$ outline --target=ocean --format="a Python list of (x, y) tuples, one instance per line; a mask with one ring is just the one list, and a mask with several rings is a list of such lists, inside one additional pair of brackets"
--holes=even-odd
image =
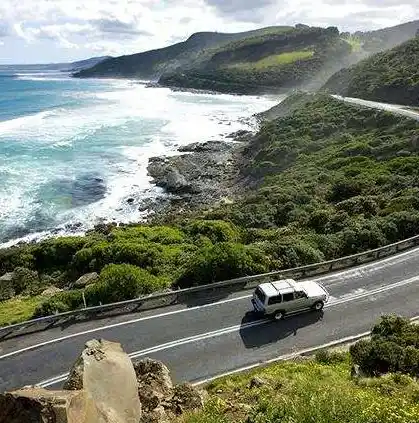
[[(41, 239), (49, 236), (82, 233), (101, 221), (134, 222), (145, 218), (145, 211), (139, 211), (138, 203), (143, 199), (167, 194), (152, 184), (146, 169), (149, 157), (176, 154), (179, 145), (224, 138), (232, 132), (242, 129), (253, 129), (255, 122), (250, 118), (253, 114), (267, 109), (277, 103), (274, 97), (203, 94), (175, 91), (165, 88), (150, 88), (138, 81), (116, 80), (80, 80), (53, 69), (30, 67), (0, 66), (0, 246), (5, 247), (17, 242)], [(127, 202), (127, 198), (135, 198), (135, 203)]]

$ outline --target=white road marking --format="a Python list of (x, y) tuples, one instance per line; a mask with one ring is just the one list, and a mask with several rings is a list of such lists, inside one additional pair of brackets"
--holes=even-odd
[[(137, 323), (143, 321), (174, 315), (211, 307), (250, 298), (251, 294), (207, 304), (153, 315), (152, 315), (118, 323), (107, 325), (68, 335), (56, 338), (26, 347), (0, 356), (0, 360), (42, 347), (48, 345), (88, 334), (123, 326)], [(345, 274), (348, 278), (351, 275), (363, 276), (362, 271), (368, 271), (368, 269), (375, 271), (385, 267), (390, 262), (403, 262), (400, 259), (412, 254), (419, 253), (419, 248), (414, 248), (416, 249), (406, 251), (395, 256), (391, 256), (377, 262), (369, 263), (355, 269), (350, 269), (315, 278), (310, 278), (310, 280), (317, 281), (337, 280)]]
[[(187, 344), (196, 342), (211, 338), (219, 337), (231, 333), (263, 325), (272, 321), (270, 318), (260, 320), (217, 330), (197, 335), (176, 340), (166, 343), (128, 354), (131, 359), (138, 358), (142, 356), (177, 347)], [(329, 308), (357, 300), (369, 297), (375, 298), (376, 295), (416, 282), (419, 282), (419, 276), (417, 276), (412, 278), (395, 283), (394, 284), (378, 288), (373, 290), (355, 294), (349, 297), (340, 298), (330, 303), (326, 304), (325, 308)], [(43, 381), (37, 384), (37, 385), (45, 388), (54, 384), (65, 381), (69, 374), (67, 373)]]
[(4, 355), (0, 356), (0, 360), (6, 358), (47, 345), (80, 336), (96, 332), (113, 328), (137, 323), (143, 321), (174, 315), (182, 313), (189, 311), (211, 307), (223, 304), (250, 298), (251, 294), (243, 296), (224, 300), (213, 303), (188, 308), (154, 315), (147, 316), (131, 320), (99, 327), (98, 328), (90, 329), (85, 331), (67, 335), (62, 337), (56, 338), (37, 344), (14, 351)]

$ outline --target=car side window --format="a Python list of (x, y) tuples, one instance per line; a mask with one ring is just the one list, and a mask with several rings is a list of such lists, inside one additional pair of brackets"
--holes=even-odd
[(268, 301), (268, 305), (272, 305), (281, 303), (282, 302), (282, 298), (280, 294), (279, 296), (270, 297)]
[(307, 298), (306, 294), (302, 291), (298, 291), (296, 292), (295, 293), (295, 299), (298, 299)]
[(292, 293), (287, 293), (283, 295), (283, 301), (286, 302), (293, 301), (294, 299), (294, 293), (290, 292)]

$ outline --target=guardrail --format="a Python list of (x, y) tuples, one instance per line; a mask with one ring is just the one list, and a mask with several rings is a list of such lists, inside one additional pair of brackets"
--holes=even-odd
[(49, 329), (58, 326), (67, 326), (81, 321), (97, 319), (165, 307), (178, 304), (184, 304), (191, 307), (216, 301), (236, 292), (252, 289), (261, 283), (284, 278), (302, 279), (352, 267), (384, 258), (419, 245), (419, 235), (411, 238), (373, 250), (337, 259), (296, 268), (277, 271), (259, 275), (249, 276), (181, 290), (158, 293), (132, 300), (105, 305), (80, 309), (7, 326), (0, 328), (0, 341), (11, 338)]

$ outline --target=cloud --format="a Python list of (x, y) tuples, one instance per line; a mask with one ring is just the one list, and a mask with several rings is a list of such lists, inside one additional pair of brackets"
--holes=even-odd
[(276, 5), (278, 2), (274, 0), (205, 0), (206, 4), (214, 8), (219, 15), (234, 18), (232, 19), (254, 22), (260, 21), (263, 16), (266, 9)]
[(0, 38), (6, 40), (0, 50), (0, 57), (21, 57), (26, 59), (28, 50), (25, 46), (31, 46), (31, 52), (37, 52), (41, 60), (54, 60), (54, 56), (62, 60), (71, 55), (70, 60), (82, 58), (93, 53), (119, 55), (132, 53), (165, 46), (175, 40), (182, 40), (199, 31), (237, 32), (273, 25), (294, 25), (298, 23), (321, 26), (336, 26), (345, 31), (367, 30), (394, 25), (419, 18), (419, 0), (211, 0), (8, 0), (0, 0)]
[(94, 26), (100, 31), (104, 33), (130, 35), (134, 36), (139, 35), (144, 35), (148, 36), (152, 35), (149, 31), (138, 29), (136, 23), (130, 22), (124, 22), (117, 19), (99, 19), (90, 21), (90, 23)]

